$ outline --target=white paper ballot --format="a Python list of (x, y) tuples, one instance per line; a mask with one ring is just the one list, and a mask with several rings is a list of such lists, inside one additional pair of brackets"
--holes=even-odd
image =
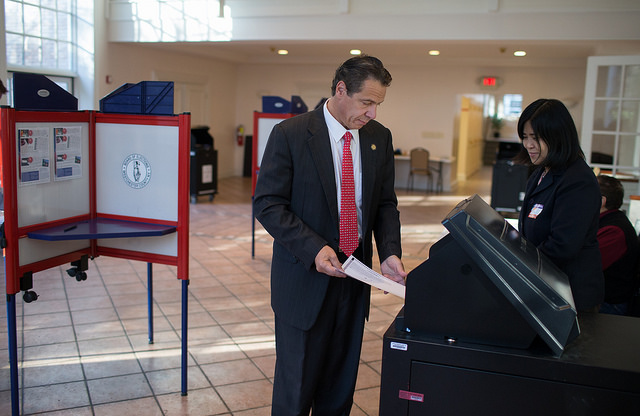
[(345, 273), (351, 277), (382, 290), (393, 294), (404, 299), (405, 297), (405, 286), (388, 278), (376, 272), (365, 265), (354, 257), (350, 256), (343, 264), (342, 267)]

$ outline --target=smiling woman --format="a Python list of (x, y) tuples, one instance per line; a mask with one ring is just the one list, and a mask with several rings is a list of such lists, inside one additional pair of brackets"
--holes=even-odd
[(519, 220), (519, 227), (522, 235), (553, 261), (569, 278), (577, 312), (594, 311), (604, 299), (604, 280), (597, 240), (598, 220), (601, 202), (600, 191), (594, 174), (585, 161), (574, 122), (568, 110), (558, 99), (539, 99), (528, 106), (523, 112), (518, 123), (518, 134), (524, 145), (515, 160), (532, 166), (534, 170), (528, 181)]

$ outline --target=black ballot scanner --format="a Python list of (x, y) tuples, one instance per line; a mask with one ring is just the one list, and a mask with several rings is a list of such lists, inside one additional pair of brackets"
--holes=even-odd
[(640, 319), (589, 314), (578, 317), (567, 276), (480, 197), (476, 195), (463, 201), (441, 221), (449, 233), (431, 247), (428, 259), (409, 273), (406, 284), (405, 305), (384, 335), (379, 416), (439, 414), (507, 415), (572, 414), (588, 415), (604, 414), (640, 414)]

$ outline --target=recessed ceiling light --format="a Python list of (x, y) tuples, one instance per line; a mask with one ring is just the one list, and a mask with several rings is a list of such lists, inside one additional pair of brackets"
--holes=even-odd
[(516, 56), (521, 57), (526, 55), (526, 52), (522, 50), (519, 50), (514, 52), (514, 56)]
[(438, 56), (440, 53), (440, 51), (438, 50), (431, 50), (427, 53), (429, 53), (429, 55), (434, 56)]
[(351, 51), (350, 49), (350, 54), (353, 55), (361, 55), (362, 53), (363, 52), (359, 49), (352, 49)]
[(285, 49), (280, 49), (276, 52), (280, 55), (288, 55), (289, 51)]

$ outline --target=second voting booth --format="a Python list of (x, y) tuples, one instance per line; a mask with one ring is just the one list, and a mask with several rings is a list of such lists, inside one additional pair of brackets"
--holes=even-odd
[(37, 272), (68, 263), (72, 266), (67, 272), (79, 281), (86, 279), (88, 260), (102, 255), (148, 262), (149, 339), (153, 341), (152, 288), (152, 263), (177, 266), (177, 277), (182, 286), (182, 393), (186, 395), (187, 324), (189, 203), (190, 115), (113, 114), (88, 111), (33, 111), (2, 108), (0, 130), (2, 149), (2, 167), (4, 199), (7, 311), (13, 412), (18, 413), (18, 385), (16, 323), (16, 294), (22, 291), (25, 302), (33, 301), (47, 293), (37, 293), (38, 280)]

